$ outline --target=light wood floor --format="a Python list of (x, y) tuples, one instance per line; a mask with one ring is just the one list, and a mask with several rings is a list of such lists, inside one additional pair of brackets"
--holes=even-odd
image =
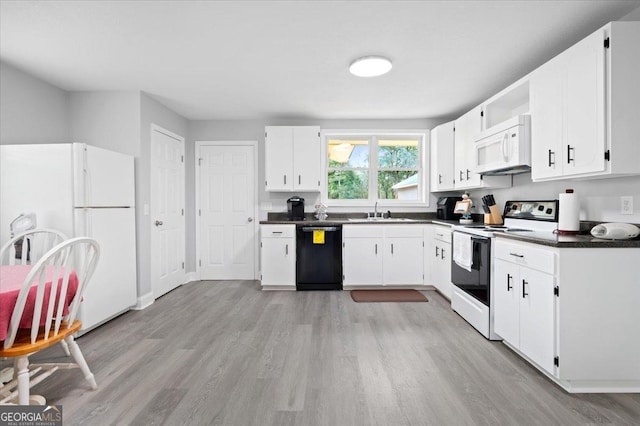
[[(33, 391), (45, 396), (50, 404), (62, 404), (65, 425), (151, 424), (298, 425), (420, 425), (640, 424), (640, 394), (593, 394), (571, 395), (560, 389), (500, 343), (487, 341), (451, 310), (447, 301), (434, 291), (426, 291), (429, 303), (353, 303), (348, 292), (261, 292), (256, 282), (199, 282), (180, 287), (142, 311), (132, 311), (81, 337), (79, 343), (100, 387), (91, 392), (78, 370), (57, 372)], [(61, 348), (48, 349), (48, 358), (62, 358)]]

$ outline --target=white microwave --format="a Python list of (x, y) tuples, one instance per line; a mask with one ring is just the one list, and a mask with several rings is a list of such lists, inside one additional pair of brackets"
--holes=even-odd
[(519, 115), (482, 132), (478, 136), (474, 144), (474, 168), (476, 173), (487, 175), (501, 175), (522, 173), (530, 171), (531, 165), (530, 130), (530, 115)]

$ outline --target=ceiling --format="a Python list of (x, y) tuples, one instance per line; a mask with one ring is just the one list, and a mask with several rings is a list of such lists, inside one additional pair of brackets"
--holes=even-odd
[[(68, 91), (99, 90), (142, 90), (187, 119), (317, 118), (322, 119), (399, 119), (452, 117), (476, 105), (607, 22), (618, 19), (640, 6), (640, 0), (568, 1), (157, 1), (1, 1), (0, 6), (0, 59)], [(377, 78), (358, 78), (349, 74), (348, 66), (356, 57), (375, 54), (385, 55), (395, 63), (391, 73)]]

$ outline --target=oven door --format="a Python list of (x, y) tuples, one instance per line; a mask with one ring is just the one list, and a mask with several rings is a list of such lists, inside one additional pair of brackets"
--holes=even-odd
[[(472, 236), (472, 261), (471, 272), (461, 267), (453, 260), (453, 256), (451, 256), (451, 280), (454, 285), (486, 306), (490, 306), (490, 276), (491, 244), (491, 239), (486, 237), (476, 236)], [(452, 254), (455, 249), (452, 240)]]

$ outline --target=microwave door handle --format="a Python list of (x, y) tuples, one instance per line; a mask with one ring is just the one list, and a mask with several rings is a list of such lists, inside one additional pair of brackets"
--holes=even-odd
[(507, 161), (509, 160), (508, 143), (509, 133), (507, 132), (506, 131), (502, 139), (502, 152), (504, 160)]

